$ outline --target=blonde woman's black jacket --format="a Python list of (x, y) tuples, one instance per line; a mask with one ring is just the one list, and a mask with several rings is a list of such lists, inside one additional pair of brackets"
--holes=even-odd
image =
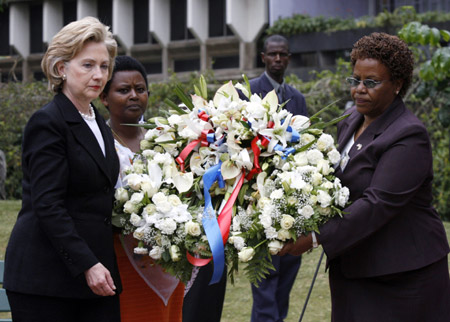
[(29, 294), (77, 298), (90, 298), (97, 297), (87, 285), (84, 273), (88, 269), (100, 261), (110, 272), (120, 293), (121, 287), (114, 251), (111, 220), (114, 190), (119, 171), (119, 162), (115, 151), (113, 136), (102, 118), (95, 109), (97, 123), (105, 143), (105, 158), (94, 135), (73, 104), (66, 96), (60, 93), (48, 104), (34, 114), (30, 119), (25, 129), (22, 148), (23, 186), (23, 194), (22, 207), (11, 235), (6, 253), (4, 286), (7, 290)]

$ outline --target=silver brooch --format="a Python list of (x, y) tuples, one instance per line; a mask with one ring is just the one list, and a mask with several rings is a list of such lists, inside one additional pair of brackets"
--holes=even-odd
[(356, 146), (357, 150), (360, 150), (362, 148), (362, 144), (357, 144)]

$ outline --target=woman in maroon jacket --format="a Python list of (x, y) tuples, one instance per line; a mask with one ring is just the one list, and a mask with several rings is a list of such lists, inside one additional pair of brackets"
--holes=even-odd
[(334, 218), (320, 228), (320, 234), (303, 236), (283, 249), (283, 253), (300, 254), (321, 243), (328, 258), (329, 276), (332, 299), (332, 321), (409, 321), (450, 321), (450, 283), (447, 258), (449, 248), (443, 224), (432, 205), (432, 159), (430, 141), (425, 127), (405, 106), (402, 99), (411, 83), (414, 62), (412, 54), (406, 44), (397, 37), (381, 33), (374, 33), (356, 42), (351, 53), (353, 75), (347, 79), (351, 87), (351, 93), (356, 105), (347, 112), (350, 116), (338, 124), (338, 142), (342, 158), (335, 173), (350, 190), (351, 205), (346, 208), (344, 218)]

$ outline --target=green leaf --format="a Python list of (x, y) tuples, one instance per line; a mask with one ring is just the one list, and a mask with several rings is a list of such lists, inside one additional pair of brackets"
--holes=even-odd
[(450, 32), (446, 30), (440, 30), (440, 33), (444, 41), (449, 42), (450, 40)]
[(200, 91), (201, 95), (200, 96), (207, 100), (208, 93), (207, 92), (207, 86), (206, 81), (203, 75), (201, 75), (200, 78), (199, 83), (200, 87)]
[(178, 113), (183, 114), (187, 114), (187, 112), (185, 111), (172, 101), (168, 98), (165, 98), (164, 101), (164, 103), (168, 105), (170, 107), (177, 111)]
[(175, 93), (179, 98), (186, 106), (188, 109), (192, 111), (194, 107), (194, 106), (191, 100), (183, 91), (180, 85), (176, 85), (175, 89), (174, 90)]

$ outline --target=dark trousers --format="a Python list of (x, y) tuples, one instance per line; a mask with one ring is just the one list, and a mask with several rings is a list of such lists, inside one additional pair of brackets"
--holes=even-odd
[(271, 272), (260, 282), (258, 287), (252, 285), (253, 302), (251, 320), (253, 322), (281, 322), (286, 318), (289, 307), (289, 295), (296, 278), (299, 269), (301, 264), (301, 256), (284, 255), (286, 256), (272, 256), (272, 262), (276, 270)]
[(200, 269), (193, 284), (184, 298), (182, 313), (182, 322), (220, 322), (225, 295), (227, 278), (226, 277), (227, 273), (225, 268), (222, 278), (217, 284), (209, 285), (213, 271), (213, 267), (212, 262)]
[(11, 308), (13, 322), (120, 322), (120, 315), (119, 296), (97, 298), (93, 299), (79, 299), (55, 297), (25, 294), (7, 291), (8, 300)]
[(435, 322), (450, 322), (450, 281), (448, 267), (447, 256), (437, 262), (416, 270), (376, 277), (352, 279), (346, 278), (340, 270), (338, 263), (331, 264), (329, 276), (332, 301), (332, 322), (339, 322)]

